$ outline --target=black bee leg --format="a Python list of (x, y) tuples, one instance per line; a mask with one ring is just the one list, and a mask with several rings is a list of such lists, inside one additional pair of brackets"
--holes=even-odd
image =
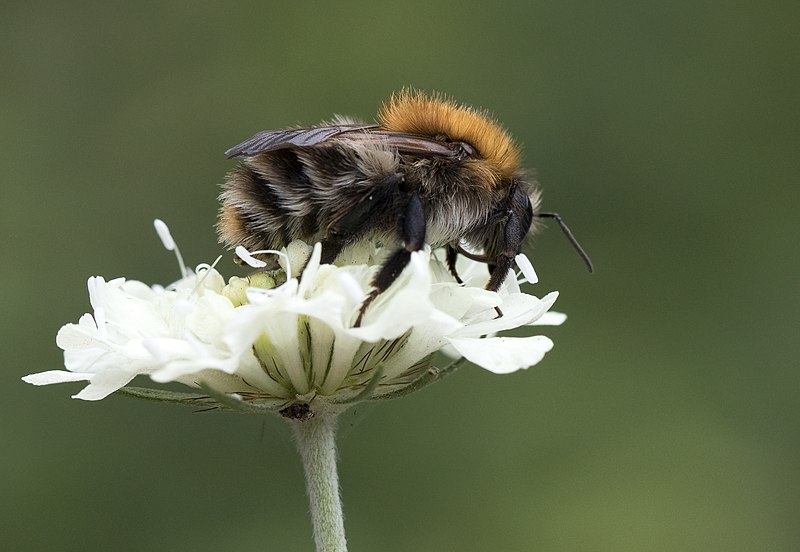
[(446, 262), (449, 270), (451, 274), (454, 278), (458, 284), (463, 284), (463, 280), (459, 276), (457, 272), (456, 265), (457, 258), (458, 252), (452, 245), (448, 245), (446, 249)]
[[(512, 196), (502, 242), (502, 251), (495, 254), (495, 258), (489, 263), (490, 277), (485, 289), (492, 291), (496, 291), (500, 288), (514, 264), (516, 256), (520, 253), (523, 241), (529, 231), (532, 219), (532, 209), (527, 196), (518, 188)], [(504, 315), (499, 307), (494, 307), (499, 317)]]
[(354, 327), (360, 327), (364, 314), (369, 306), (382, 292), (386, 291), (399, 276), (410, 261), (411, 253), (422, 249), (425, 242), (426, 224), (424, 216), (424, 211), (420, 197), (415, 193), (411, 193), (399, 222), (399, 229), (404, 243), (404, 247), (394, 252), (384, 263), (371, 284), (373, 288), (364, 300), (360, 308)]
[(327, 237), (321, 241), (321, 253), (320, 264), (332, 264), (347, 243), (346, 241), (332, 237)]
[(501, 287), (513, 265), (515, 254), (508, 252), (498, 255), (493, 265), (490, 265), (490, 278), (485, 288), (490, 291), (496, 291)]
[(385, 208), (392, 203), (394, 195), (399, 187), (405, 182), (405, 174), (397, 172), (387, 175), (376, 183), (374, 188), (366, 195), (355, 202), (346, 213), (329, 228), (325, 237), (322, 241), (321, 264), (331, 264), (345, 247), (356, 241), (366, 228), (370, 228), (385, 215)]
[(491, 265), (493, 257), (488, 255), (476, 254), (468, 251), (463, 248), (459, 243), (453, 246), (457, 252), (467, 258), (477, 262), (484, 263)]

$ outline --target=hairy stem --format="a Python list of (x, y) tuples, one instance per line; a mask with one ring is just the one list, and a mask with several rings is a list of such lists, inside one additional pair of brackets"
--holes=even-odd
[(297, 446), (303, 462), (317, 552), (346, 552), (346, 542), (344, 530), (342, 506), (339, 491), (335, 438), (336, 424), (336, 414), (318, 414), (314, 417), (304, 420), (290, 420)]

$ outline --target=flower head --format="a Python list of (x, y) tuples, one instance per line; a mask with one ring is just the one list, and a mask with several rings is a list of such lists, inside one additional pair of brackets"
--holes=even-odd
[[(124, 388), (138, 375), (148, 375), (155, 383), (178, 382), (206, 391), (198, 397), (217, 406), (283, 409), (299, 404), (324, 409), (360, 400), (396, 396), (442, 374), (430, 364), (431, 356), (440, 349), (496, 373), (508, 373), (537, 364), (553, 345), (547, 336), (497, 337), (496, 333), (522, 326), (562, 322), (563, 316), (548, 312), (558, 294), (552, 292), (541, 299), (522, 292), (512, 274), (498, 293), (485, 291), (486, 267), (463, 258), (458, 267), (465, 284), (457, 284), (442, 262), (429, 249), (413, 253), (408, 267), (391, 287), (371, 304), (359, 328), (353, 325), (378, 266), (373, 260), (381, 257), (381, 250), (373, 245), (351, 253), (342, 266), (320, 264), (320, 247), (293, 242), (280, 255), (283, 269), (258, 272), (247, 278), (231, 278), (227, 284), (213, 266), (203, 265), (166, 288), (150, 287), (136, 280), (92, 278), (87, 282), (93, 314), (84, 314), (77, 324), (67, 324), (58, 332), (57, 343), (64, 351), (66, 369), (29, 375), (22, 379), (36, 385), (75, 381), (90, 382), (75, 398), (95, 401)], [(177, 251), (163, 223), (156, 226), (166, 246)], [(534, 271), (526, 259), (518, 261), (529, 280)], [(305, 263), (301, 278), (292, 277), (290, 266), (299, 267)]]

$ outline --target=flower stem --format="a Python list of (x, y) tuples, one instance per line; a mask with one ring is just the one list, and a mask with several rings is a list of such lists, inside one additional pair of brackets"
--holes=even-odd
[(347, 552), (344, 529), (342, 508), (339, 491), (335, 438), (336, 424), (336, 415), (317, 413), (314, 417), (304, 420), (290, 420), (299, 452), (303, 462), (317, 552)]

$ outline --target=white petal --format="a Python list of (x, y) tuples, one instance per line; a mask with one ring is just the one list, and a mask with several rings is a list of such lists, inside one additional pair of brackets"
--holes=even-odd
[(261, 305), (273, 303), (276, 297), (292, 297), (296, 294), (299, 284), (297, 278), (293, 278), (288, 280), (279, 286), (274, 288), (269, 288), (249, 287), (245, 288), (245, 294), (248, 303), (255, 305)]
[[(302, 278), (299, 284), (298, 291), (298, 295), (305, 297), (309, 291), (313, 288), (313, 284), (316, 278), (317, 272), (320, 268), (321, 250), (321, 244), (317, 243), (313, 248), (310, 256), (303, 271)], [(292, 267), (287, 266), (286, 270), (288, 274)], [(299, 265), (293, 268), (296, 270), (303, 265)], [(289, 253), (287, 253), (287, 259), (291, 259)]]
[(359, 303), (364, 299), (366, 294), (356, 279), (348, 272), (344, 270), (336, 270), (335, 277), (342, 289), (351, 301), (355, 303)]
[(515, 272), (512, 270), (510, 270), (507, 275), (504, 281), (502, 286), (498, 292), (499, 295), (504, 296), (512, 294), (517, 294), (521, 292), (520, 285), (519, 281), (517, 280)]
[[(288, 277), (297, 277), (301, 269), (305, 278), (304, 264), (310, 264), (310, 258), (313, 253), (313, 247), (300, 240), (295, 240), (287, 246), (282, 251), (279, 256), (279, 263)], [(321, 249), (321, 244), (316, 244)]]
[(226, 283), (222, 276), (214, 267), (221, 257), (220, 255), (213, 265), (206, 269), (202, 268), (198, 266), (195, 271), (200, 280), (194, 286), (193, 290), (210, 290), (220, 295)]
[[(459, 255), (456, 264), (456, 269), (466, 287), (474, 287), (481, 288), (485, 286), (489, 278), (489, 274), (486, 268), (486, 264), (474, 261), (464, 256)], [(479, 254), (483, 251), (470, 251)]]
[(334, 392), (340, 385), (351, 369), (354, 363), (354, 358), (359, 349), (362, 344), (361, 340), (346, 333), (342, 332), (337, 332), (330, 355), (330, 367), (324, 376), (324, 382), (321, 388), (323, 394)]
[(72, 324), (67, 324), (60, 329), (56, 337), (56, 343), (62, 350), (99, 349), (109, 351), (113, 349), (108, 343), (92, 334), (99, 331), (95, 328), (91, 328), (87, 331), (85, 322), (83, 317), (80, 325)]
[[(215, 386), (215, 379), (239, 378), (251, 386), (264, 391), (266, 394), (281, 397), (287, 397), (291, 395), (290, 391), (272, 379), (267, 375), (251, 349), (235, 359), (235, 363), (232, 370), (226, 370), (222, 367), (217, 370), (208, 370), (200, 373), (201, 379)], [(198, 381), (198, 375), (192, 374), (188, 377), (194, 381)], [(236, 387), (240, 391), (243, 386), (239, 383)]]
[(185, 376), (211, 371), (220, 371), (229, 374), (236, 372), (239, 365), (238, 359), (234, 357), (219, 359), (207, 357), (203, 358), (187, 359), (174, 360), (166, 363), (164, 367), (150, 374), (150, 378), (157, 383), (165, 383), (174, 381), (178, 381)]
[(364, 341), (373, 342), (383, 339), (393, 339), (399, 337), (412, 327), (429, 319), (434, 309), (429, 297), (431, 282), (430, 272), (428, 268), (430, 254), (429, 250), (412, 252), (409, 264), (389, 290), (380, 295), (367, 309), (361, 328), (348, 328), (347, 333)]
[(97, 326), (101, 334), (105, 335), (106, 331), (106, 314), (107, 292), (105, 280), (101, 277), (89, 277), (87, 284), (90, 298), (90, 303), (94, 310), (94, 319), (96, 320)]
[(559, 293), (560, 292), (554, 291), (547, 294), (541, 298), (541, 301), (546, 310), (549, 310), (555, 302), (558, 297)]
[(78, 323), (79, 326), (84, 329), (97, 331), (97, 325), (94, 319), (91, 314), (85, 313), (87, 314), (82, 315)]
[(483, 315), (483, 320), (473, 322), (457, 332), (453, 337), (476, 337), (511, 329), (527, 324), (541, 316), (547, 309), (549, 305), (533, 296), (521, 293), (507, 295), (500, 306), (504, 316), (498, 317), (493, 309), (485, 311)]
[(309, 391), (309, 384), (302, 357), (300, 353), (301, 347), (298, 326), (298, 316), (293, 313), (284, 313), (278, 317), (272, 317), (264, 321), (263, 329), (274, 347), (273, 356), (278, 365), (279, 371), (287, 376), (295, 389), (301, 394)]
[(235, 309), (228, 299), (221, 295), (209, 293), (202, 296), (197, 302), (196, 307), (186, 318), (186, 327), (201, 341), (205, 343), (214, 343), (222, 341), (224, 325), (235, 313)]
[(59, 383), (79, 381), (86, 381), (90, 380), (93, 374), (67, 372), (62, 370), (52, 370), (28, 375), (23, 377), (22, 380), (30, 384), (39, 386)]
[[(121, 285), (117, 286), (123, 293), (144, 301), (154, 301), (158, 295), (163, 292), (163, 287), (161, 292), (159, 292), (142, 282), (134, 280), (126, 280), (121, 283)], [(109, 284), (110, 287), (111, 282)]]
[(497, 337), (481, 339), (467, 338), (457, 338), (449, 340), (453, 347), (468, 360), (494, 373), (505, 374), (530, 367), (541, 361), (545, 353), (552, 349), (553, 343), (550, 339), (544, 336), (523, 337), (525, 338)]
[[(494, 307), (502, 304), (502, 298), (496, 293), (480, 288), (455, 286), (449, 285), (453, 293), (448, 304), (443, 304), (438, 300), (440, 296), (437, 292), (436, 286), (432, 291), (431, 298), (437, 308), (461, 320), (468, 321), (472, 321), (484, 315), (488, 312), (494, 312)], [(460, 308), (464, 306), (463, 301), (468, 301), (468, 308), (461, 313), (456, 309), (457, 305)]]
[(137, 374), (124, 371), (111, 371), (93, 375), (90, 384), (77, 394), (72, 396), (73, 398), (92, 401), (99, 400), (104, 398), (128, 384)]
[(315, 385), (320, 386), (325, 382), (330, 370), (326, 369), (320, 369), (317, 367), (329, 367), (331, 360), (334, 340), (338, 334), (328, 325), (324, 322), (309, 316), (307, 322), (309, 330), (311, 335), (309, 356)]
[(500, 299), (496, 293), (477, 288), (465, 287), (452, 283), (441, 283), (432, 285), (430, 293), (430, 300), (436, 308), (459, 320), (472, 317), (479, 313), (491, 308), (500, 303)]
[(129, 343), (128, 351), (134, 348), (130, 345), (141, 345), (148, 354), (156, 361), (151, 364), (163, 364), (171, 360), (182, 358), (190, 358), (200, 356), (197, 351), (192, 342), (186, 339), (162, 338), (145, 338), (143, 340)]
[(546, 312), (538, 319), (527, 324), (530, 326), (558, 326), (564, 323), (567, 319), (567, 315), (563, 313), (559, 312)]
[(106, 302), (106, 282), (102, 276), (94, 276), (87, 279), (87, 286), (90, 297), (90, 302), (93, 308), (95, 309), (104, 307)]
[(421, 293), (417, 290), (405, 288), (396, 292), (390, 300), (381, 304), (376, 300), (368, 309), (361, 327), (346, 329), (347, 333), (363, 341), (374, 342), (383, 339), (393, 339), (402, 335), (410, 328), (421, 323), (430, 317), (433, 310), (432, 305), (426, 294)]
[(127, 359), (123, 358), (120, 354), (105, 350), (92, 348), (88, 349), (68, 349), (64, 351), (64, 366), (68, 371), (78, 373), (92, 373), (96, 372), (95, 365), (103, 358), (107, 356), (115, 359), (120, 363), (127, 363)]
[(452, 333), (463, 325), (459, 322), (441, 311), (434, 310), (429, 320), (415, 326), (408, 339), (406, 345), (392, 355), (389, 362), (384, 365), (384, 378), (389, 379), (399, 376), (409, 368), (422, 359), (435, 352), (448, 343), (445, 336)]

